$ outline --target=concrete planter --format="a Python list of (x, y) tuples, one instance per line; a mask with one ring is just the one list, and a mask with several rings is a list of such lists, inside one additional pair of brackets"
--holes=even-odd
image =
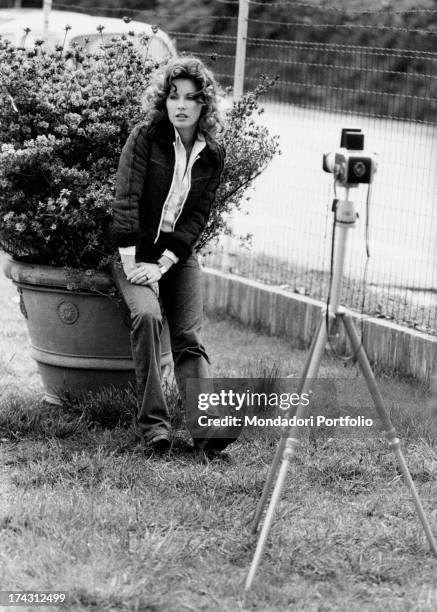
[[(17, 287), (20, 297), (20, 309), (26, 320), (30, 337), (32, 357), (36, 360), (45, 389), (45, 400), (51, 403), (60, 404), (59, 394), (63, 392), (80, 393), (106, 386), (125, 387), (135, 381), (129, 334), (130, 317), (126, 307), (120, 298), (108, 295), (113, 286), (111, 277), (107, 273), (78, 271), (68, 272), (64, 269), (24, 263), (7, 258), (3, 272)], [(171, 355), (168, 328), (165, 326), (162, 341), (162, 367), (171, 366)]]

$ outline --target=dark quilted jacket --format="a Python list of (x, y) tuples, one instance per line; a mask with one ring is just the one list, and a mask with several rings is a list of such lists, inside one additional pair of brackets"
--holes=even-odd
[(175, 160), (174, 145), (174, 128), (167, 118), (150, 123), (137, 125), (131, 133), (122, 151), (118, 168), (115, 198), (113, 202), (114, 218), (112, 228), (112, 237), (116, 246), (125, 246), (136, 245), (136, 261), (152, 261), (167, 248), (173, 252), (182, 260), (186, 259), (191, 253), (207, 222), (223, 168), (224, 160), (224, 150), (205, 133), (206, 146), (200, 153), (192, 168), (191, 181), (191, 188), (173, 232), (158, 234), (162, 210), (172, 182)]

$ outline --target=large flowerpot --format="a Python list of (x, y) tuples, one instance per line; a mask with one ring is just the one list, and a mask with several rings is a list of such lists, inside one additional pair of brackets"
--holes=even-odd
[[(7, 258), (4, 268), (5, 275), (17, 286), (20, 297), (20, 309), (26, 320), (30, 336), (32, 357), (36, 360), (45, 389), (45, 399), (52, 403), (60, 403), (60, 394), (67, 392), (77, 394), (105, 386), (126, 387), (135, 380), (129, 333), (130, 319), (128, 311), (121, 298), (116, 294), (110, 275), (102, 272), (67, 271), (66, 269), (24, 263)], [(162, 334), (162, 368), (170, 367), (171, 362), (170, 340), (167, 325)]]

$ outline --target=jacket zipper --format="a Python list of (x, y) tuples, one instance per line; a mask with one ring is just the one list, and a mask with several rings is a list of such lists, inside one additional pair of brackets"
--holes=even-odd
[(191, 187), (192, 171), (193, 167), (199, 156), (199, 153), (194, 160), (191, 166), (190, 171), (190, 177), (189, 188), (185, 197), (179, 208), (179, 212), (176, 217), (174, 221), (172, 231), (174, 231), (177, 222), (182, 212), (184, 206), (189, 194)]
[[(161, 213), (160, 220), (158, 226), (157, 233), (154, 242), (155, 245), (158, 240), (159, 236), (166, 207), (164, 202), (164, 204)], [(170, 189), (167, 195), (166, 200), (167, 201), (169, 193), (171, 193), (175, 179), (176, 173), (176, 142), (173, 142), (174, 151), (175, 159), (175, 165), (171, 184)]]

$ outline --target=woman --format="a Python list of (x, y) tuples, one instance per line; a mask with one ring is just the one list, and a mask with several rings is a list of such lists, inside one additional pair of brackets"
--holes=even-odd
[[(114, 208), (113, 237), (118, 247), (135, 246), (135, 264), (130, 270), (127, 266), (113, 265), (114, 279), (131, 313), (131, 338), (139, 398), (138, 421), (147, 449), (161, 453), (169, 447), (169, 416), (161, 384), (161, 359), (160, 336), (162, 325), (162, 309), (169, 326), (176, 379), (181, 396), (185, 400), (185, 382), (187, 378), (202, 379), (210, 377), (208, 356), (201, 341), (202, 307), (200, 271), (194, 248), (207, 222), (224, 165), (224, 150), (213, 137), (222, 126), (217, 105), (218, 86), (212, 74), (199, 59), (192, 57), (178, 57), (171, 60), (156, 76), (146, 94), (147, 120), (134, 128), (123, 149), (119, 163)], [(220, 450), (233, 440), (205, 435), (194, 443), (209, 453)]]

